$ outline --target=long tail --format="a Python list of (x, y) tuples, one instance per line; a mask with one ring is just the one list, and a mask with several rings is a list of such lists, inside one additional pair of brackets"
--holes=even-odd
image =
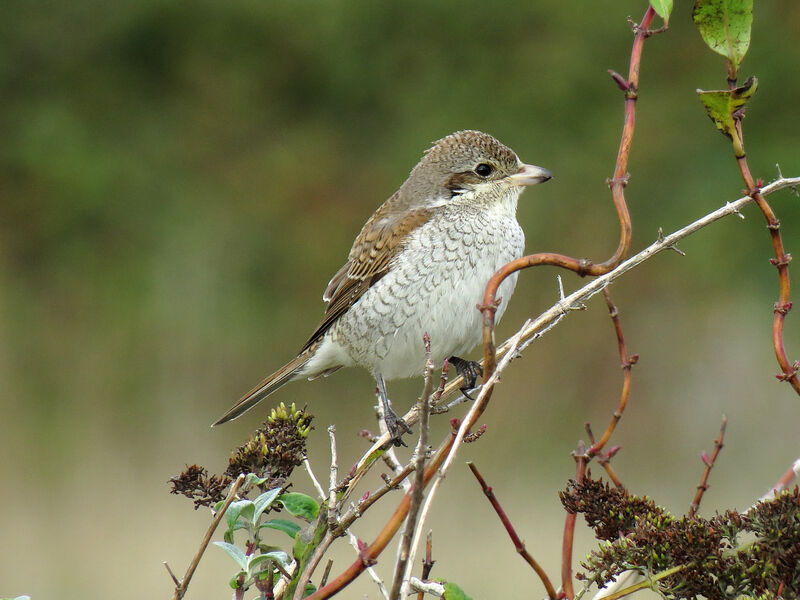
[(243, 397), (211, 426), (213, 427), (227, 422), (236, 419), (286, 383), (294, 378), (313, 356), (315, 348), (310, 348), (272, 374), (267, 377)]

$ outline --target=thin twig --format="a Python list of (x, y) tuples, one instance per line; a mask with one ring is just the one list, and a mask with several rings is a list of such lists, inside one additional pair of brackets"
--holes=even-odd
[(796, 478), (800, 478), (800, 458), (797, 458), (792, 465), (770, 489), (766, 494), (759, 499), (759, 501), (766, 501), (772, 499), (784, 490), (788, 489), (790, 485)]
[(444, 585), (438, 582), (433, 582), (421, 580), (415, 577), (409, 579), (409, 584), (412, 589), (419, 592), (418, 598), (422, 597), (425, 593), (436, 597), (444, 597), (445, 591)]
[(326, 494), (324, 490), (314, 474), (309, 461), (307, 457), (304, 457), (303, 464), (321, 500), (325, 500)]
[[(192, 577), (219, 523), (222, 519), (227, 509), (234, 500), (238, 491), (244, 482), (246, 478), (244, 474), (240, 474), (234, 482), (228, 494), (219, 511), (217, 512), (207, 530), (198, 550), (179, 584), (175, 589), (173, 600), (181, 600), (185, 594)], [(174, 575), (170, 572), (174, 580)]]
[[(345, 587), (370, 565), (389, 543), (404, 521), (411, 503), (411, 493), (407, 492), (388, 521), (372, 543), (361, 551), (357, 560), (332, 581), (307, 598), (311, 600), (319, 600), (330, 597)], [(448, 439), (443, 442), (431, 458), (425, 473), (423, 484), (427, 485), (446, 457), (456, 437), (451, 434)]]
[(548, 576), (544, 570), (527, 550), (524, 544), (517, 534), (510, 520), (495, 495), (491, 487), (487, 485), (481, 474), (473, 462), (468, 462), (467, 464), (480, 485), (482, 489), (501, 521), (513, 543), (517, 552), (533, 569), (542, 581), (550, 600), (556, 600), (557, 597), (556, 592)]
[(510, 363), (515, 355), (515, 351), (520, 338), (516, 336), (512, 339), (513, 343), (509, 353), (501, 361), (492, 377), (483, 385), (476, 399), (465, 417), (460, 423), (454, 440), (440, 469), (436, 474), (436, 478), (433, 483), (423, 506), (411, 546), (411, 555), (409, 560), (413, 561), (415, 551), (419, 543), (427, 516), (440, 485), (446, 476), (460, 446), (487, 406), (495, 386), (501, 374)]
[(688, 514), (689, 518), (693, 518), (696, 514), (699, 508), (700, 503), (705, 492), (708, 488), (708, 479), (711, 471), (720, 452), (723, 447), (724, 437), (727, 424), (727, 417), (723, 415), (722, 422), (719, 434), (714, 443), (714, 449), (710, 458), (704, 451), (702, 459), (705, 465), (704, 472), (700, 482), (697, 487), (697, 491), (691, 504)]
[[(421, 578), (422, 582), (428, 580), (431, 571), (435, 562), (432, 557), (432, 531), (429, 531), (427, 535), (426, 544), (426, 552), (425, 557), (423, 560), (423, 565)], [(420, 590), (418, 593), (417, 600), (424, 600), (424, 590)], [(415, 578), (411, 577), (408, 582)]]
[(338, 509), (336, 495), (338, 472), (337, 451), (335, 434), (336, 430), (335, 425), (330, 425), (327, 430), (330, 438), (330, 450), (331, 454), (330, 475), (329, 487), (328, 508), (328, 523), (330, 529), (338, 523)]
[[(562, 541), (561, 577), (562, 581), (561, 589), (565, 597), (569, 599), (574, 598), (574, 593), (572, 577), (572, 559), (575, 527), (577, 518), (577, 513), (567, 512), (565, 519), (564, 531)], [(573, 454), (576, 464), (576, 470), (575, 481), (579, 486), (583, 481), (585, 476), (588, 457), (584, 442), (580, 440)]]
[(333, 563), (333, 559), (329, 559), (327, 563), (322, 577), (320, 581), (320, 586), (324, 586), (327, 582)]
[(433, 387), (433, 378), (434, 364), (431, 358), (431, 343), (427, 332), (424, 337), (426, 359), (424, 373), (424, 388), (418, 403), (420, 408), (419, 437), (415, 452), (415, 478), (409, 511), (399, 545), (390, 600), (397, 600), (408, 593), (407, 586), (403, 584), (410, 576), (410, 571), (414, 561), (409, 558), (412, 538), (414, 534), (424, 489), (423, 483), (425, 459), (428, 443), (430, 404)]
[[(631, 368), (638, 360), (638, 355), (628, 356), (626, 349), (623, 331), (617, 308), (612, 301), (607, 287), (602, 289), (612, 321), (614, 325), (618, 344), (618, 348), (623, 372), (623, 384), (619, 402), (611, 421), (601, 439), (596, 442), (592, 439), (592, 445), (588, 451), (588, 456), (592, 457), (600, 453), (610, 438), (625, 409), (630, 394), (631, 376)], [(606, 464), (610, 456), (605, 459)], [(587, 422), (587, 430), (590, 431)]]
[[(380, 576), (373, 567), (370, 565), (365, 568), (368, 574), (376, 584), (382, 597), (386, 600), (389, 600), (389, 592)], [(361, 551), (358, 538), (348, 529), (347, 532), (351, 546), (355, 549), (358, 555)], [(326, 583), (321, 582), (319, 587), (324, 587)], [(327, 573), (324, 578), (327, 583)]]

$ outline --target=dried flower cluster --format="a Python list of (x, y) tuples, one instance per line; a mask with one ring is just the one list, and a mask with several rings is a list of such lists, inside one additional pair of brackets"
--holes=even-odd
[(270, 415), (263, 425), (252, 434), (248, 441), (236, 450), (229, 461), (225, 475), (234, 478), (241, 474), (253, 473), (260, 478), (266, 478), (263, 489), (269, 489), (282, 486), (295, 467), (301, 464), (306, 453), (306, 442), (313, 417), (303, 409), (297, 409), (293, 403), (288, 409), (282, 402), (277, 408), (273, 408)]
[(262, 491), (283, 486), (294, 468), (302, 463), (306, 452), (306, 441), (314, 417), (303, 409), (299, 409), (293, 404), (287, 408), (283, 403), (273, 409), (264, 424), (251, 435), (247, 442), (234, 451), (224, 475), (209, 475), (206, 469), (197, 465), (187, 466), (186, 470), (168, 481), (172, 486), (170, 493), (183, 495), (193, 500), (196, 509), (201, 506), (212, 506), (224, 498), (231, 482), (240, 474), (254, 474), (261, 482), (258, 486)]
[(187, 467), (184, 472), (170, 479), (168, 483), (172, 484), (171, 494), (181, 494), (193, 500), (195, 510), (201, 506), (212, 506), (224, 498), (231, 479), (225, 475), (219, 476), (209, 475), (206, 469), (195, 464)]
[[(588, 477), (582, 484), (571, 482), (566, 490), (559, 495), (567, 511), (583, 514), (599, 539), (607, 542), (588, 557), (580, 578), (603, 587), (624, 571), (635, 570), (652, 578), (660, 593), (671, 599), (694, 599), (701, 596), (710, 600), (731, 600), (744, 596), (781, 596), (787, 599), (800, 598), (800, 491), (786, 492), (772, 500), (761, 502), (744, 514), (728, 510), (709, 519), (697, 517), (675, 517), (649, 499), (635, 496)], [(678, 566), (679, 571), (661, 579), (658, 574)]]

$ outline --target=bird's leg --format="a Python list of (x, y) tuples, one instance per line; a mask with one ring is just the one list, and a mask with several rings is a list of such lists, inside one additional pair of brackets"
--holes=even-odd
[(386, 389), (385, 381), (380, 374), (375, 374), (378, 393), (382, 409), (384, 422), (391, 437), (391, 442), (396, 446), (407, 446), (402, 440), (403, 433), (412, 433), (411, 427), (393, 411)]
[(466, 360), (455, 356), (448, 358), (450, 364), (454, 366), (458, 374), (464, 378), (464, 385), (459, 389), (464, 396), (469, 399), (475, 401), (468, 392), (476, 388), (478, 377), (483, 377), (483, 369), (479, 362)]

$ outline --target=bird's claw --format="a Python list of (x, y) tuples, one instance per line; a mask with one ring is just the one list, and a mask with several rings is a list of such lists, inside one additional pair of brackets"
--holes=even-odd
[(457, 372), (464, 380), (465, 385), (459, 389), (464, 396), (470, 400), (474, 401), (474, 398), (467, 393), (476, 388), (478, 378), (483, 376), (483, 368), (479, 362), (466, 360), (459, 357), (454, 356), (449, 358), (449, 363), (453, 365)]

